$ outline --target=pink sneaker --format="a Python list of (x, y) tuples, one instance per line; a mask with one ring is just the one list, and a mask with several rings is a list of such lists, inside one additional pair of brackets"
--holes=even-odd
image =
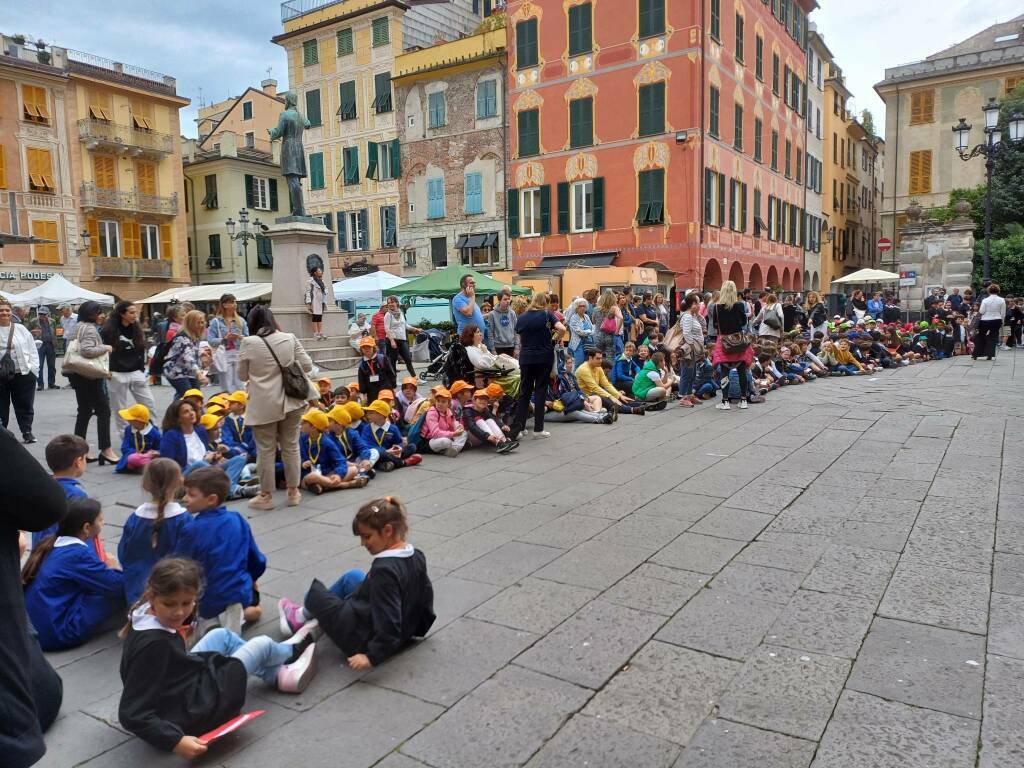
[(316, 667), (315, 653), (317, 648), (311, 643), (297, 660), (291, 664), (283, 665), (279, 668), (276, 681), (278, 690), (285, 693), (302, 693), (315, 675)]
[(307, 621), (298, 614), (302, 606), (286, 598), (281, 598), (278, 603), (279, 617), (279, 626), (282, 636), (286, 638), (291, 636), (301, 628)]

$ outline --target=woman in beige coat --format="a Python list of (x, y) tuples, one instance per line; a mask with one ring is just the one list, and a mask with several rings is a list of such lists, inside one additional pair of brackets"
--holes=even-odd
[(287, 506), (297, 506), (301, 498), (299, 487), (300, 479), (299, 430), (300, 420), (307, 407), (307, 401), (286, 396), (280, 366), (288, 367), (296, 361), (307, 375), (313, 366), (310, 358), (294, 335), (279, 330), (270, 308), (258, 305), (247, 316), (249, 335), (242, 339), (238, 363), (238, 377), (248, 383), (248, 398), (245, 417), (246, 424), (252, 428), (257, 448), (257, 460), (260, 494), (249, 501), (250, 507), (267, 511), (274, 508), (272, 495), (275, 488), (275, 451), (280, 447), (288, 494)]

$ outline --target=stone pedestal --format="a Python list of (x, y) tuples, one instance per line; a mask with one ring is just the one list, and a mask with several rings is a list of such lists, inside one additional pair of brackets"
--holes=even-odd
[(323, 263), (323, 280), (326, 290), (327, 310), (323, 317), (322, 332), (331, 337), (347, 335), (347, 314), (335, 305), (331, 272), (326, 243), (335, 235), (318, 218), (289, 216), (277, 220), (264, 234), (271, 240), (274, 263), (272, 309), (281, 328), (302, 338), (311, 338), (312, 328), (304, 300), (305, 289), (309, 276), (305, 266), (309, 255), (318, 255)]
[(956, 219), (941, 226), (925, 221), (910, 222), (901, 229), (901, 242), (898, 254), (897, 270), (903, 272), (912, 271), (917, 273), (916, 285), (901, 287), (900, 291), (904, 306), (913, 310), (919, 309), (931, 287), (941, 286), (947, 289), (958, 288), (962, 292), (971, 285), (974, 251), (973, 222), (968, 219)]

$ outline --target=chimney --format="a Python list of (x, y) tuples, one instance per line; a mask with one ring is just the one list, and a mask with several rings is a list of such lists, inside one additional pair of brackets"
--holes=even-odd
[(277, 93), (277, 87), (278, 83), (275, 79), (269, 78), (262, 81), (261, 84), (262, 91), (269, 96), (276, 97)]

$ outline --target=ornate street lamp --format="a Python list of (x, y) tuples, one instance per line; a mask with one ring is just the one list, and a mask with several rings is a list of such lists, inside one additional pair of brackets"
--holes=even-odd
[(258, 218), (252, 221), (253, 230), (250, 229), (249, 213), (247, 209), (243, 209), (238, 212), (239, 219), (238, 224), (230, 218), (225, 222), (228, 233), (229, 240), (242, 242), (245, 266), (245, 273), (246, 283), (249, 283), (249, 264), (247, 255), (248, 243), (257, 237), (263, 226)]

